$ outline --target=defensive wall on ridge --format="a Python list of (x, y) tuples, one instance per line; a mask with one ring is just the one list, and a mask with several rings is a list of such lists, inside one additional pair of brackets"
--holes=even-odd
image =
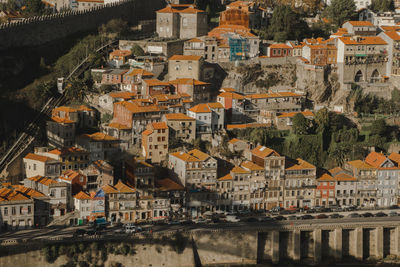
[(73, 11), (43, 16), (34, 17), (22, 20), (17, 22), (0, 24), (0, 50), (16, 47), (41, 45), (51, 41), (63, 38), (76, 33), (95, 30), (101, 25), (112, 19), (120, 18), (128, 22), (132, 25), (136, 25), (140, 20), (146, 20), (155, 19), (156, 15), (155, 11), (162, 8), (165, 4), (163, 0), (148, 0), (144, 1), (138, 0), (124, 0), (117, 3), (108, 4), (102, 7), (98, 7), (83, 11)]

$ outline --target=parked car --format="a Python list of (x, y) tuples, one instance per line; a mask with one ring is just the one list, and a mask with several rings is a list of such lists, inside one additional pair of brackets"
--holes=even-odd
[(227, 215), (225, 220), (228, 222), (238, 222), (241, 220), (235, 215)]
[(399, 206), (397, 205), (393, 205), (388, 208), (390, 209), (399, 209)]
[(284, 216), (280, 215), (277, 215), (279, 216), (274, 217), (274, 219), (279, 221), (283, 220), (287, 220), (286, 219)]
[(343, 215), (341, 215), (337, 213), (334, 213), (329, 216), (329, 217), (333, 219), (342, 218), (343, 218)]
[(268, 216), (264, 216), (266, 217), (260, 217), (257, 219), (261, 222), (273, 221), (274, 219)]
[(78, 229), (74, 232), (73, 237), (77, 237), (80, 236), (82, 237), (88, 232), (84, 229)]
[(314, 217), (312, 215), (307, 214), (300, 217), (303, 221), (304, 220), (314, 219)]
[(379, 212), (375, 214), (375, 217), (384, 217), (389, 216), (387, 214), (382, 212)]
[(389, 213), (389, 216), (392, 217), (398, 216), (398, 213), (393, 211)]
[(252, 222), (250, 223), (257, 222), (258, 222), (258, 219), (254, 217), (250, 217), (245, 220), (247, 222)]
[(126, 234), (141, 232), (142, 230), (142, 228), (141, 227), (134, 224), (129, 223), (124, 225), (124, 229), (125, 233), (128, 233)]
[(329, 217), (325, 214), (320, 214), (315, 217), (318, 219), (326, 219)]
[(332, 209), (330, 208), (323, 208), (322, 207), (321, 212), (332, 212)]
[(311, 208), (307, 210), (306, 209), (306, 213), (316, 213), (316, 209), (315, 208)]
[(357, 209), (357, 207), (352, 205), (347, 205), (346, 207), (346, 205), (342, 207), (344, 211), (353, 211)]
[(287, 220), (297, 220), (297, 217), (295, 215), (291, 215), (287, 217)]
[(364, 217), (373, 217), (374, 215), (372, 213), (368, 212), (364, 213), (361, 215)]
[[(177, 225), (181, 224), (181, 222), (177, 220), (170, 220), (172, 221), (168, 221), (168, 225)], [(203, 220), (206, 220), (204, 219), (200, 218)]]
[(357, 213), (352, 213), (347, 216), (347, 217), (352, 218), (357, 218), (361, 216)]

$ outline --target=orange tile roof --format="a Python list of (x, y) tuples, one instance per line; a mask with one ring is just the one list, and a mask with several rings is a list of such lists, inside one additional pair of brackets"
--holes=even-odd
[(128, 72), (123, 75), (126, 76), (134, 76), (138, 75), (145, 76), (154, 76), (154, 74), (153, 73), (146, 70), (145, 69), (135, 68), (136, 69), (132, 69), (128, 71)]
[(306, 161), (302, 159), (299, 158), (295, 160), (297, 161), (288, 160), (284, 161), (286, 162), (285, 170), (297, 170), (310, 169), (314, 169), (316, 168), (313, 164), (309, 163)]
[(371, 153), (370, 152), (366, 158), (365, 157), (365, 162), (376, 168), (382, 167), (380, 166), (387, 160), (386, 155), (385, 157), (382, 153), (372, 152)]
[(103, 192), (107, 194), (114, 193), (118, 193), (119, 191), (111, 185), (104, 185), (102, 188), (102, 190), (105, 191)]
[(374, 36), (366, 36), (364, 37), (360, 37), (360, 39), (359, 41), (355, 40), (350, 37), (339, 37), (339, 40), (343, 42), (344, 44), (349, 45), (387, 45), (387, 44), (382, 38)]
[(393, 40), (398, 41), (400, 41), (400, 36), (397, 31), (387, 31), (383, 33), (385, 34), (390, 38)]
[(168, 129), (168, 127), (166, 123), (164, 122), (153, 122), (155, 123), (151, 123), (152, 128), (155, 129)]
[(173, 190), (171, 191), (180, 190), (184, 190), (184, 187), (181, 185), (168, 178), (163, 178), (165, 179), (157, 180), (156, 181), (157, 186), (158, 184), (159, 189), (166, 191)]
[(242, 163), (241, 162), (241, 167), (247, 169), (251, 171), (264, 171), (264, 168), (250, 161), (246, 161)]
[(72, 112), (77, 112), (77, 109), (70, 107), (65, 106), (61, 106), (56, 108), (55, 108), (52, 110), (57, 111)]
[(75, 199), (84, 200), (90, 200), (93, 198), (90, 195), (82, 191), (81, 191), (74, 196)]
[(222, 104), (218, 102), (214, 102), (206, 104), (212, 109), (215, 108), (224, 108)]
[(232, 173), (241, 174), (247, 174), (250, 172), (238, 166), (235, 166), (231, 171)]
[(218, 97), (222, 97), (226, 98), (224, 97), (235, 99), (240, 99), (240, 100), (245, 98), (244, 96), (234, 92), (223, 92), (219, 94)]
[(270, 127), (271, 125), (272, 124), (264, 123), (251, 123), (249, 124), (228, 124), (226, 129), (228, 130), (241, 129), (253, 128), (264, 127)]
[(134, 113), (139, 113), (156, 112), (161, 110), (161, 109), (158, 105), (154, 105), (140, 106), (136, 103), (134, 103), (127, 101), (124, 101), (120, 102), (114, 103), (114, 105), (119, 105), (123, 106), (131, 112)]
[(110, 55), (111, 56), (129, 56), (133, 53), (129, 50), (115, 50), (111, 52)]
[(194, 121), (195, 119), (186, 115), (182, 113), (169, 113), (164, 115), (167, 120), (174, 120), (183, 121), (181, 120), (188, 121)]
[(67, 170), (58, 178), (65, 181), (71, 182), (76, 178), (80, 176), (82, 176), (82, 174), (77, 171), (71, 170)]
[(143, 131), (142, 134), (142, 135), (147, 136), (153, 133), (153, 132), (154, 131), (147, 129)]
[(288, 117), (293, 118), (296, 114), (300, 113), (303, 114), (304, 117), (314, 117), (314, 116), (313, 112), (309, 111), (305, 111), (301, 112), (286, 112), (282, 113), (277, 117), (280, 118), (286, 118)]
[(329, 173), (334, 176), (339, 173), (341, 172), (345, 172), (344, 171), (341, 167), (336, 167), (331, 169), (330, 168)]
[(274, 156), (281, 156), (275, 150), (268, 148), (264, 146), (259, 145), (250, 152), (256, 156), (263, 158), (273, 155)]
[(384, 31), (396, 31), (400, 30), (400, 26), (398, 25), (394, 25), (396, 26), (380, 26), (380, 28)]
[(210, 113), (211, 111), (210, 107), (206, 104), (199, 104), (195, 106), (188, 110), (195, 113)]
[(143, 82), (147, 84), (149, 86), (169, 86), (169, 83), (168, 82), (164, 82), (157, 79), (144, 79)]
[(389, 155), (389, 159), (397, 163), (397, 165), (400, 165), (400, 154), (393, 152)]
[(188, 42), (203, 42), (203, 41), (197, 38), (194, 38), (187, 41)]
[(112, 122), (108, 124), (108, 128), (109, 127), (122, 130), (129, 130), (132, 128), (128, 126), (123, 124)]
[(57, 116), (53, 116), (52, 115), (51, 120), (58, 123), (62, 123), (71, 124), (75, 123), (75, 121), (70, 120), (66, 118), (61, 118)]
[(276, 49), (280, 48), (291, 49), (293, 48), (288, 45), (281, 43), (275, 43), (277, 44), (272, 44), (268, 47), (273, 49), (278, 48)]
[(354, 177), (346, 173), (341, 173), (336, 175), (333, 177), (337, 180), (335, 181), (356, 181), (358, 180)]
[(244, 96), (247, 98), (254, 99), (272, 98), (288, 97), (291, 96), (296, 97), (296, 96), (300, 97), (301, 95), (295, 93), (289, 92), (280, 92), (276, 93), (272, 93), (256, 94), (252, 94)]
[(119, 192), (124, 193), (132, 193), (136, 192), (135, 188), (129, 186), (125, 184), (120, 181), (117, 181), (119, 182), (115, 185), (114, 186)]
[(196, 9), (192, 7), (189, 7), (183, 10), (179, 11), (179, 13), (187, 13), (192, 14), (201, 13), (205, 12), (202, 10)]
[(83, 134), (81, 137), (90, 139), (94, 141), (114, 141), (119, 140), (116, 138), (111, 136), (104, 133), (98, 132), (91, 134)]
[(132, 99), (136, 97), (136, 94), (132, 92), (112, 92), (108, 94), (110, 95), (109, 96), (113, 98), (121, 98), (126, 100), (128, 99)]
[(374, 167), (367, 163), (361, 160), (356, 160), (352, 161), (346, 162), (350, 165), (358, 169), (373, 169)]
[(66, 148), (62, 148), (61, 150), (59, 149), (54, 149), (48, 152), (49, 153), (57, 155), (62, 155), (74, 153), (88, 153), (88, 152), (82, 149), (75, 147), (70, 147)]
[(220, 181), (232, 180), (232, 175), (230, 174), (228, 174), (224, 176), (217, 179)]
[(31, 188), (26, 187), (22, 185), (13, 185), (12, 187), (17, 191), (25, 195), (25, 196), (34, 197), (32, 198), (38, 197), (42, 197), (46, 196), (42, 193)]
[(35, 176), (27, 178), (28, 179), (32, 181), (40, 183), (45, 185), (48, 186), (52, 184), (57, 184), (58, 182), (52, 179), (38, 175), (36, 176)]
[(182, 60), (199, 61), (201, 58), (201, 56), (189, 55), (174, 55), (168, 59), (171, 60)]
[(330, 175), (326, 173), (323, 174), (323, 175), (318, 178), (317, 177), (318, 181), (335, 181), (335, 179)]
[(353, 26), (365, 26), (376, 27), (369, 21), (348, 21), (348, 23), (349, 23)]
[(180, 78), (175, 80), (169, 81), (169, 83), (174, 85), (177, 84), (194, 85), (209, 85), (210, 83), (205, 82), (189, 78)]
[(35, 154), (31, 153), (29, 153), (23, 158), (26, 159), (40, 161), (42, 162), (55, 161), (55, 159), (45, 156)]
[(155, 12), (160, 13), (179, 13), (179, 10), (175, 9), (168, 5), (168, 6), (164, 8), (157, 11)]
[(182, 151), (175, 152), (170, 154), (171, 155), (180, 159), (187, 162), (196, 162), (203, 161), (210, 157), (209, 155), (199, 150), (195, 149), (192, 150), (186, 153)]
[(228, 143), (230, 144), (234, 144), (240, 141), (242, 141), (242, 140), (235, 138), (231, 139)]

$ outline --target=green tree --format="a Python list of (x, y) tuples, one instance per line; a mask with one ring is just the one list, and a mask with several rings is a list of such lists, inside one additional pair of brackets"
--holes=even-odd
[(305, 116), (301, 113), (297, 113), (294, 117), (293, 119), (293, 123), (292, 130), (296, 135), (304, 135), (308, 134), (308, 132), (310, 124), (308, 119), (304, 117)]
[(51, 10), (46, 8), (44, 3), (40, 0), (27, 0), (26, 3), (24, 11), (23, 10), (24, 15), (31, 17), (32, 16), (37, 16), (51, 13)]
[(331, 5), (326, 8), (325, 11), (325, 15), (338, 27), (340, 27), (345, 21), (350, 19), (355, 16), (356, 12), (356, 8), (355, 4), (353, 0), (332, 0)]
[(99, 27), (98, 31), (100, 35), (105, 36), (112, 38), (118, 38), (128, 33), (129, 31), (128, 23), (125, 21), (121, 19), (113, 19), (108, 22), (109, 23), (104, 24)]
[(137, 44), (136, 45), (135, 43), (131, 49), (132, 54), (135, 56), (144, 56), (145, 54), (144, 50)]
[(290, 6), (283, 5), (279, 5), (274, 8), (273, 13), (268, 30), (269, 37), (279, 41), (285, 41), (282, 39), (294, 39), (299, 40), (306, 36), (309, 31), (307, 24), (300, 15), (292, 10)]
[(79, 79), (73, 79), (65, 88), (65, 96), (67, 100), (72, 101), (83, 102), (86, 98), (87, 93), (89, 89), (88, 85), (83, 81)]
[(375, 12), (382, 12), (395, 11), (394, 3), (393, 0), (373, 0), (369, 8)]
[(325, 107), (321, 109), (315, 114), (315, 122), (317, 125), (317, 131), (322, 133), (330, 128), (330, 118), (328, 109)]
[(388, 126), (387, 125), (385, 120), (383, 119), (379, 119), (374, 121), (373, 122), (371, 126), (371, 135), (378, 135), (384, 137), (387, 135)]

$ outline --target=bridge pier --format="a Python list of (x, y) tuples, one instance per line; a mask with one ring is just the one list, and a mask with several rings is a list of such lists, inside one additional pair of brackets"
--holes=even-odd
[(299, 229), (295, 229), (292, 233), (292, 243), (293, 241), (292, 250), (292, 259), (295, 261), (300, 261), (301, 259), (301, 254), (300, 256), (301, 250), (300, 251), (301, 243), (301, 233)]
[(276, 264), (279, 263), (279, 231), (273, 231), (271, 235), (271, 241), (272, 251), (271, 255), (272, 263)]
[(321, 253), (322, 253), (321, 249), (322, 245), (322, 230), (320, 229), (315, 229), (313, 232), (313, 237), (314, 247), (313, 245), (314, 253), (314, 261), (315, 263), (319, 263), (320, 262), (322, 257)]
[(399, 257), (400, 257), (400, 226), (398, 226), (395, 228), (394, 235), (395, 235), (394, 240), (394, 248), (395, 246), (394, 250), (395, 252), (393, 253)]
[(357, 260), (363, 260), (363, 228), (361, 227), (359, 227), (354, 230), (355, 232), (355, 236), (354, 244), (352, 244), (356, 247), (354, 247), (355, 255), (354, 255)]
[(378, 226), (375, 230), (375, 257), (379, 258), (383, 258), (384, 254), (384, 230), (382, 226)]
[(342, 234), (343, 230), (340, 228), (334, 230), (334, 258), (339, 261), (342, 260), (342, 253), (343, 247), (342, 238)]

